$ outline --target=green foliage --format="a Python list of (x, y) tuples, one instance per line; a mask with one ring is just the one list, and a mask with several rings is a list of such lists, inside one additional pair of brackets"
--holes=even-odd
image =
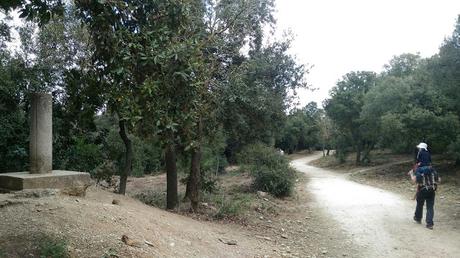
[(237, 155), (237, 159), (238, 163), (242, 165), (246, 165), (258, 167), (265, 166), (271, 168), (275, 168), (288, 166), (289, 162), (286, 158), (273, 148), (267, 146), (267, 145), (260, 143), (256, 143), (247, 146)]
[[(141, 137), (134, 135), (129, 135), (130, 138), (133, 144), (133, 153), (132, 176), (142, 176), (146, 174), (154, 173), (160, 171), (162, 167), (161, 161), (162, 157), (162, 150), (160, 145), (156, 139), (142, 139)], [(106, 132), (106, 137), (102, 139), (102, 147), (106, 155), (106, 159), (113, 162), (114, 166), (116, 167), (116, 171), (121, 171), (124, 165), (124, 145), (119, 135), (119, 130), (113, 119), (109, 116), (100, 117), (98, 123), (98, 129)]]
[(113, 162), (108, 160), (107, 160), (100, 164), (91, 171), (91, 176), (97, 180), (97, 182), (102, 181), (110, 182), (112, 178), (112, 176), (116, 174), (117, 168)]
[(259, 167), (253, 167), (251, 172), (254, 177), (254, 188), (261, 191), (267, 192), (277, 197), (282, 197), (291, 195), (294, 186), (295, 180), (295, 171), (291, 168), (287, 166), (281, 167), (272, 168), (265, 166)]
[(65, 258), (69, 257), (69, 255), (67, 249), (67, 244), (65, 241), (56, 239), (47, 238), (43, 240), (42, 239), (39, 247), (40, 249), (40, 258)]
[(115, 258), (119, 257), (118, 252), (114, 249), (112, 248), (108, 248), (110, 249), (105, 252), (104, 253), (101, 257), (102, 258)]
[[(341, 141), (349, 139), (348, 145), (351, 145), (357, 153), (356, 159), (356, 163), (366, 162), (369, 158), (369, 154), (376, 142), (374, 130), (361, 116), (361, 112), (365, 102), (365, 95), (375, 86), (376, 78), (376, 73), (363, 71), (361, 72), (350, 72), (343, 77), (331, 91), (331, 98), (325, 101), (325, 110), (327, 114), (332, 120), (341, 134)], [(341, 144), (335, 147), (346, 147)], [(339, 152), (344, 152), (344, 150), (338, 150)], [(364, 155), (361, 155), (363, 151)]]
[[(449, 104), (445, 97), (438, 90), (429, 71), (431, 61), (422, 60), (416, 55), (405, 54), (390, 61), (392, 68), (378, 80), (376, 87), (370, 90), (366, 96), (361, 118), (371, 125), (378, 136), (379, 145), (397, 152), (410, 152), (419, 141), (427, 141), (432, 152), (445, 152), (448, 145), (456, 136), (460, 128), (458, 117), (450, 111)], [(400, 72), (393, 72), (395, 69)]]
[(460, 163), (460, 136), (457, 136), (455, 140), (450, 144), (449, 145), (447, 151), (448, 149), (448, 154), (449, 154), (451, 158), (455, 159), (455, 160), (458, 166)]
[(238, 158), (239, 162), (245, 166), (251, 173), (254, 178), (253, 186), (255, 190), (267, 192), (277, 197), (281, 197), (290, 195), (294, 187), (296, 175), (294, 170), (289, 165), (288, 159), (274, 149), (261, 144), (255, 144), (247, 146), (239, 155)]
[(202, 176), (201, 175), (200, 187), (203, 192), (211, 193), (215, 193), (217, 192), (219, 187), (218, 184), (217, 177), (210, 175), (201, 174)]
[(321, 114), (315, 102), (311, 102), (301, 109), (294, 109), (288, 116), (281, 134), (275, 145), (276, 146), (289, 153), (293, 153), (295, 151), (306, 149), (312, 149), (320, 146)]
[(292, 97), (289, 93), (301, 87), (306, 87), (303, 76), (307, 72), (304, 67), (296, 64), (294, 58), (287, 53), (290, 45), (290, 40), (283, 42), (277, 42), (270, 45), (253, 54), (249, 59), (242, 62), (242, 64), (231, 70), (228, 76), (228, 83), (223, 84), (219, 89), (219, 101), (221, 105), (219, 111), (219, 119), (228, 133), (228, 140), (227, 157), (234, 163), (234, 154), (246, 145), (256, 142), (262, 142), (273, 146), (286, 118), (286, 111), (292, 102)]
[(67, 155), (68, 159), (65, 167), (70, 170), (80, 171), (85, 172), (89, 172), (93, 170), (100, 165), (103, 161), (103, 157), (102, 152), (100, 146), (96, 145), (97, 144), (85, 142), (85, 140), (81, 138), (76, 138), (74, 143), (69, 150), (69, 152)]

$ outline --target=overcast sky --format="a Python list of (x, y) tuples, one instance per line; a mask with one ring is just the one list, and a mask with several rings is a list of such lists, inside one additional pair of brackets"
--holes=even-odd
[(328, 92), (345, 73), (357, 70), (367, 70), (380, 72), (384, 64), (388, 62), (394, 55), (405, 53), (420, 53), (422, 57), (430, 57), (437, 52), (445, 37), (452, 34), (457, 17), (460, 12), (460, 0), (310, 0), (277, 0), (277, 11), (278, 33), (290, 28), (296, 37), (293, 46), (292, 53), (296, 55), (300, 63), (315, 65), (307, 77), (308, 82), (319, 90), (313, 92), (307, 91), (300, 92), (300, 98), (302, 105), (312, 101), (317, 101), (319, 105), (328, 96)]

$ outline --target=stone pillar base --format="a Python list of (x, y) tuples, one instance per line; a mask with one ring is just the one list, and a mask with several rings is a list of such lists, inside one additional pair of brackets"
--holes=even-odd
[(58, 189), (67, 194), (72, 195), (81, 196), (85, 195), (86, 190), (91, 184), (90, 175), (88, 173), (58, 170), (53, 170), (52, 173), (44, 174), (31, 174), (27, 172), (4, 173), (0, 174), (0, 189), (12, 191), (17, 191), (29, 189)]

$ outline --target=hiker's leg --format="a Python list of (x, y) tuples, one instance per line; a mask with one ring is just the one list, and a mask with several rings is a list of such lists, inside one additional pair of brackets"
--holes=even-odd
[(414, 220), (418, 221), (422, 221), (421, 220), (423, 216), (423, 208), (425, 200), (424, 196), (423, 196), (422, 192), (419, 192), (417, 195), (416, 199), (417, 203), (414, 216)]
[(426, 216), (426, 224), (429, 225), (434, 225), (433, 223), (434, 211), (434, 207), (435, 195), (434, 191), (431, 195), (426, 198), (427, 209)]

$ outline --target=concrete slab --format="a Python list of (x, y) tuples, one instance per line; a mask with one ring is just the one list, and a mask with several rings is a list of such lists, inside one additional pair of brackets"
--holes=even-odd
[(4, 173), (0, 174), (0, 188), (13, 191), (18, 191), (28, 189), (41, 189), (45, 188), (52, 189), (58, 189), (62, 190), (66, 193), (73, 195), (84, 195), (87, 187), (90, 186), (91, 182), (89, 173), (59, 170), (53, 170), (52, 173), (42, 174), (31, 174), (27, 172)]

